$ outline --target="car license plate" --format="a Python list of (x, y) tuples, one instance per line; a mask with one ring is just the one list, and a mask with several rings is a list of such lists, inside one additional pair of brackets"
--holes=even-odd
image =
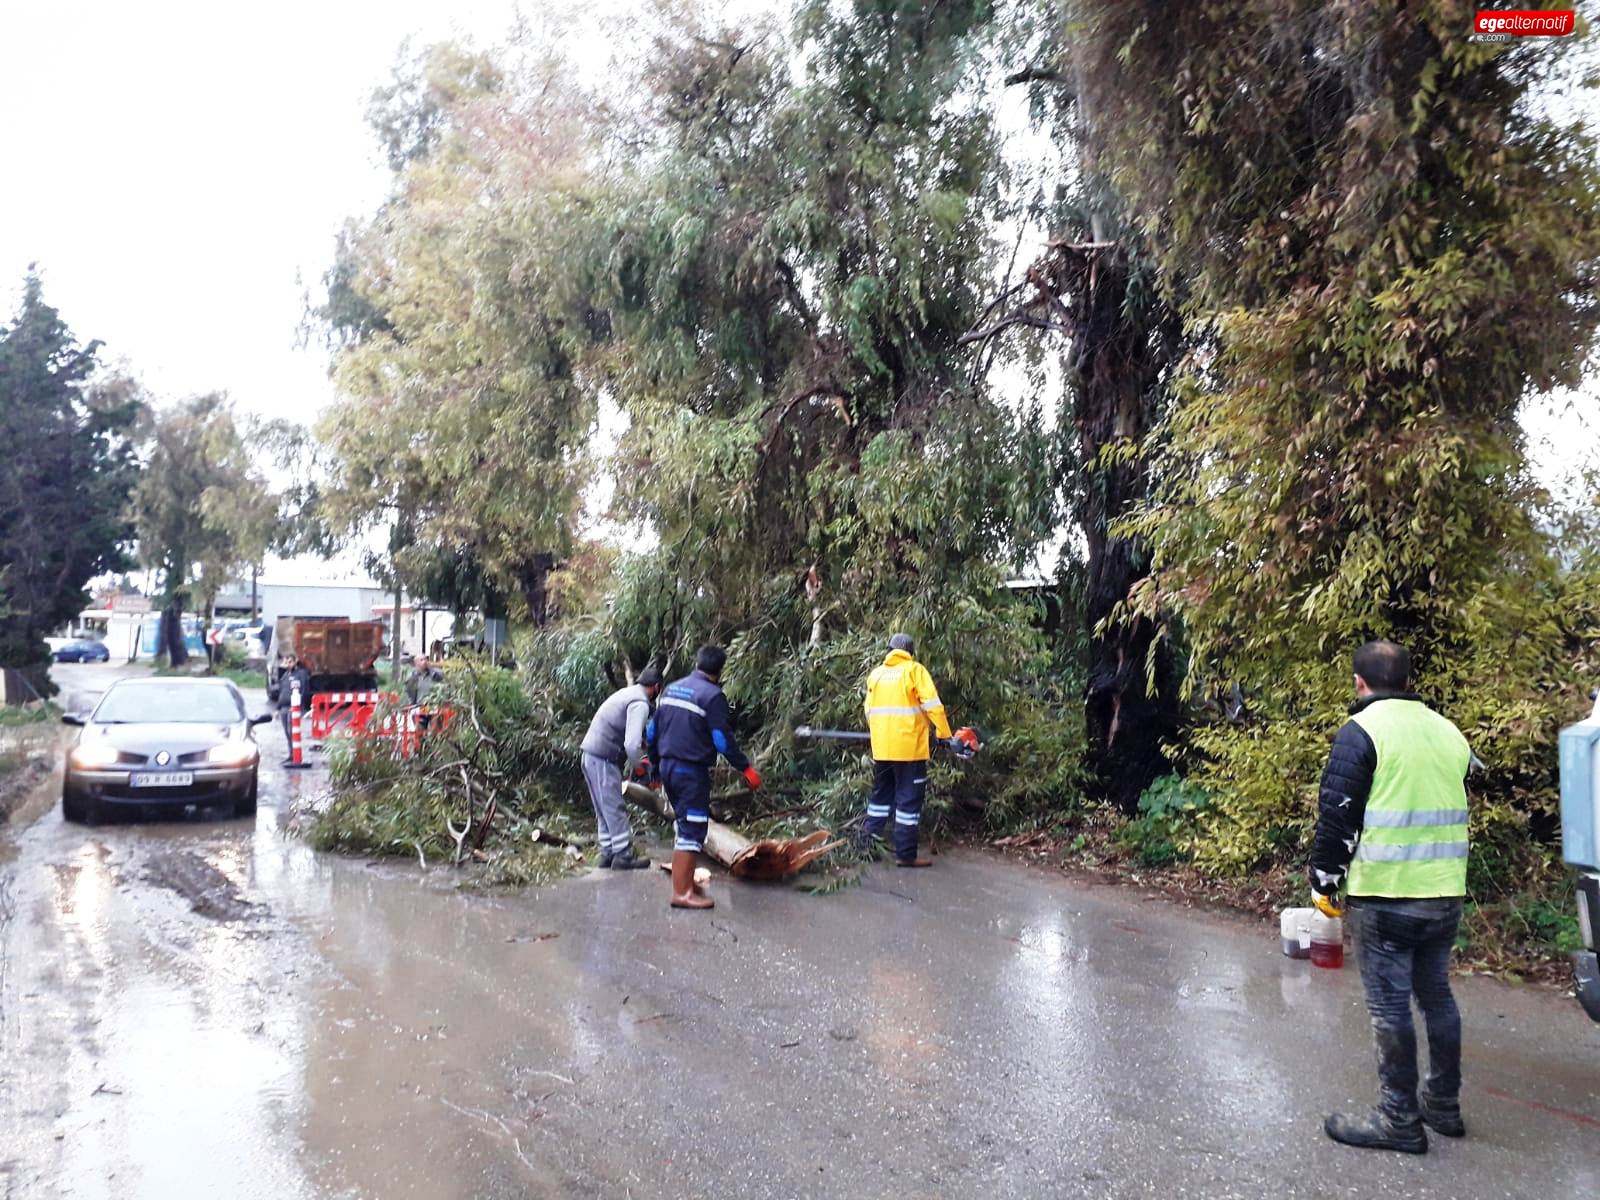
[(192, 786), (194, 779), (192, 772), (136, 772), (131, 774), (130, 783), (132, 787), (177, 787)]

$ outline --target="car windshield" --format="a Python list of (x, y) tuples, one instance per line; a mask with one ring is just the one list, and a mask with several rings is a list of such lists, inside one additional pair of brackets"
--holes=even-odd
[(225, 686), (198, 686), (173, 683), (110, 688), (94, 713), (93, 721), (103, 723), (231, 723), (241, 719), (242, 713), (232, 691)]

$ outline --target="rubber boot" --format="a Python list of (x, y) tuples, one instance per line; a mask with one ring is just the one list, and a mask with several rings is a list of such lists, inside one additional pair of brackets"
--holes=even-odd
[(671, 907), (708, 910), (714, 906), (714, 902), (695, 887), (693, 879), (696, 861), (696, 856), (692, 851), (674, 851), (671, 864), (672, 888)]
[(1464, 1137), (1467, 1131), (1460, 1110), (1459, 1100), (1448, 1102), (1432, 1100), (1425, 1091), (1419, 1098), (1420, 1117), (1423, 1123), (1440, 1135), (1453, 1138)]
[(650, 862), (648, 858), (636, 856), (631, 845), (621, 850), (614, 852), (610, 857), (609, 868), (616, 870), (633, 870), (649, 868)]
[(1403, 1123), (1394, 1120), (1380, 1110), (1376, 1109), (1363, 1116), (1354, 1117), (1343, 1114), (1332, 1114), (1325, 1120), (1325, 1133), (1332, 1139), (1343, 1144), (1364, 1148), (1385, 1149), (1414, 1154), (1427, 1153), (1428, 1141), (1421, 1121), (1416, 1119)]

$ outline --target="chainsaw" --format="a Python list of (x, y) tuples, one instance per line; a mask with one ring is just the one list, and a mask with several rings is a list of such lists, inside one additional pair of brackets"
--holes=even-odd
[[(849, 730), (817, 729), (807, 725), (796, 727), (795, 738), (803, 740), (827, 740), (853, 742), (870, 742), (870, 733)], [(941, 740), (940, 744), (946, 745), (954, 756), (963, 761), (972, 759), (985, 746), (977, 730), (972, 727), (963, 727), (955, 730), (953, 737), (959, 745), (951, 746)]]

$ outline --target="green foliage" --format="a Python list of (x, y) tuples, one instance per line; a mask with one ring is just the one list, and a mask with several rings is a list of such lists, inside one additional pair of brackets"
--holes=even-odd
[(0, 727), (10, 728), (48, 726), (59, 720), (62, 710), (52, 702), (0, 706)]
[(320, 505), (331, 527), (348, 537), (385, 524), (393, 529), (388, 570), (414, 591), (430, 589), (449, 576), (452, 600), (483, 598), (487, 610), (509, 595), (535, 624), (547, 618), (547, 576), (571, 549), (588, 463), (586, 440), (596, 416), (599, 378), (582, 387), (575, 374), (575, 352), (589, 340), (583, 298), (568, 291), (576, 221), (592, 188), (581, 166), (595, 147), (586, 105), (551, 62), (514, 73), (452, 46), (425, 51), (376, 101), (373, 118), (396, 173), (394, 194), (376, 217), (342, 235), (325, 302), (315, 313), (335, 345), (340, 400), (317, 426), (330, 472)]
[(1533, 967), (1547, 978), (1570, 979), (1565, 955), (1581, 946), (1569, 871), (1561, 864), (1558, 850), (1528, 839), (1497, 838), (1487, 843), (1476, 839), (1469, 865), (1469, 898), (1457, 944), (1461, 959), (1479, 969), (1503, 975), (1521, 975)]
[[(657, 545), (617, 564), (602, 613), (546, 627), (519, 648), (535, 740), (551, 763), (570, 755), (596, 703), (646, 661), (681, 674), (701, 641), (730, 646), (727, 686), (743, 736), (775, 784), (834, 822), (860, 815), (864, 776), (830, 756), (797, 755), (789, 734), (798, 722), (860, 727), (863, 680), (896, 627), (914, 631), (955, 715), (990, 734), (992, 755), (938, 780), (946, 801), (985, 802), (995, 821), (1079, 800), (1082, 735), (1072, 719), (1078, 677), (1057, 667), (1025, 606), (1004, 595), (1001, 564), (1023, 561), (1056, 523), (1040, 423), (970, 383), (957, 339), (975, 320), (990, 280), (988, 222), (996, 210), (996, 140), (988, 115), (968, 101), (982, 78), (991, 7), (867, 3), (843, 10), (807, 3), (787, 37), (687, 24), (642, 27), (637, 105), (625, 115), (573, 92), (559, 63), (512, 70), (442, 50), (424, 55), (422, 74), (383, 102), (414, 110), (383, 128), (401, 130), (396, 196), (370, 224), (341, 243), (340, 284), (383, 316), (343, 342), (337, 374), (346, 399), (324, 424), (337, 476), (331, 499), (351, 524), (388, 514), (407, 531), (396, 565), (415, 580), (424, 557), (464, 545), (536, 616), (529, 571), (537, 552), (558, 560), (571, 553), (590, 427), (605, 398), (627, 422), (611, 462), (613, 518), (654, 532)], [(657, 152), (618, 154), (646, 135)]]
[(1140, 796), (1136, 815), (1125, 823), (1118, 832), (1117, 841), (1133, 852), (1141, 865), (1153, 868), (1165, 867), (1190, 858), (1196, 830), (1196, 819), (1210, 807), (1211, 797), (1202, 787), (1176, 774), (1169, 774), (1154, 781)]
[(446, 728), (428, 732), (414, 757), (400, 759), (392, 740), (377, 738), (335, 738), (328, 749), (334, 800), (312, 822), (308, 837), (319, 849), (420, 858), (429, 862), (455, 858), (456, 844), (450, 828), (484, 820), (492, 798), (496, 812), (483, 846), (486, 862), (473, 870), (476, 881), (488, 884), (523, 885), (546, 881), (575, 866), (576, 857), (532, 836), (537, 829), (573, 838), (591, 830), (588, 806), (575, 772), (566, 780), (547, 773), (555, 760), (548, 738), (551, 726), (515, 673), (470, 659), (452, 659), (429, 702), (456, 711)]
[(192, 587), (199, 597), (199, 612), (208, 613), (216, 593), (249, 564), (258, 563), (280, 533), (277, 501), (257, 467), (247, 435), (227, 398), (219, 393), (193, 397), (164, 409), (146, 410), (138, 432), (145, 448), (145, 465), (131, 504), (142, 561), (162, 572), (164, 591), (169, 598)]
[(1581, 931), (1574, 906), (1564, 898), (1559, 903), (1540, 899), (1512, 909), (1512, 917), (1526, 931), (1527, 940), (1552, 946), (1558, 954), (1566, 954), (1583, 948)]
[(125, 566), (122, 545), (130, 535), (124, 509), (138, 473), (130, 435), (141, 408), (137, 390), (126, 379), (94, 379), (98, 342), (81, 348), (56, 311), (44, 302), (39, 275), (30, 273), (25, 280), (21, 305), (12, 323), (0, 327), (0, 443), (5, 446), (6, 465), (0, 472), (0, 666), (20, 670), (37, 696), (49, 696), (56, 690), (48, 677), (50, 657), (42, 638), (87, 607), (86, 585), (93, 577)]
[(1593, 568), (1561, 559), (1538, 524), (1515, 412), (1528, 391), (1577, 383), (1600, 313), (1600, 179), (1592, 136), (1537, 100), (1563, 56), (1468, 42), (1460, 35), (1473, 10), (1453, 0), (1399, 8), (1372, 0), (1336, 9), (1306, 0), (1281, 0), (1241, 10), (1199, 1), (1165, 5), (1159, 22), (1144, 22), (1145, 4), (1085, 4), (1087, 86), (1108, 141), (1106, 161), (1171, 281), (1182, 279), (1192, 355), (1169, 419), (1149, 445), (1164, 463), (1161, 491), (1127, 526), (1154, 548), (1155, 569), (1132, 604), (1190, 642), (1190, 689), (1244, 688), (1249, 719), (1201, 727), (1190, 736), (1198, 779), (1217, 796), (1199, 859), (1214, 870), (1246, 870), (1269, 854), (1297, 851), (1312, 820), (1317, 758), (1342, 716), (1352, 648), (1371, 637), (1390, 636), (1411, 648), (1421, 690), (1462, 728), (1491, 769), (1474, 784), (1477, 833), (1548, 832), (1555, 771), (1554, 734), (1580, 697), (1579, 666), (1594, 656)]

